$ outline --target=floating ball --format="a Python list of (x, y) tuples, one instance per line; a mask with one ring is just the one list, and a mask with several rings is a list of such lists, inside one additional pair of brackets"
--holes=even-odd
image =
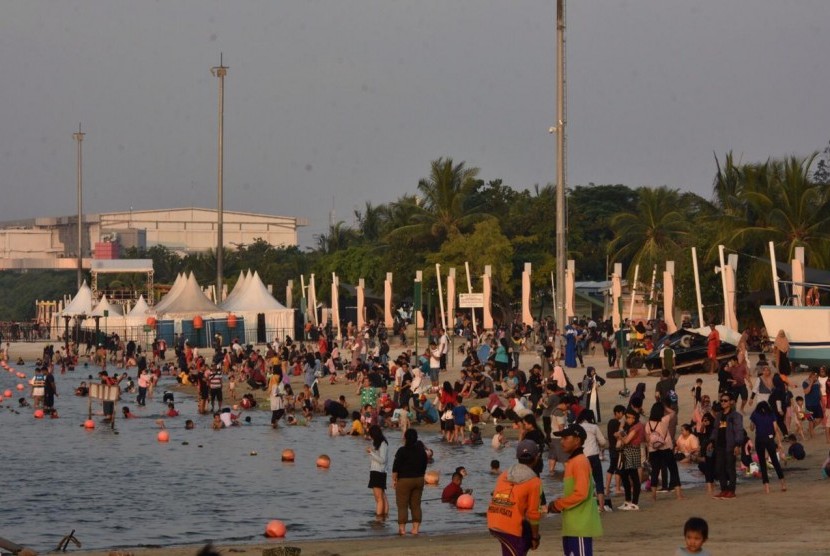
[(425, 473), (425, 484), (429, 485), (434, 486), (439, 484), (439, 475), (438, 471), (430, 470)]
[(474, 499), (472, 495), (468, 494), (463, 494), (458, 497), (456, 504), (458, 509), (469, 510), (473, 509), (474, 505)]
[(3, 394), (5, 397), (10, 398), (11, 398), (13, 393), (12, 393), (11, 389), (6, 389)]
[(24, 390), (24, 385), (22, 384), (17, 384), (16, 387), (17, 390), (20, 391)]
[(84, 422), (84, 428), (90, 430), (95, 428), (95, 422), (91, 419), (89, 419)]
[(294, 462), (295, 460), (295, 455), (293, 450), (291, 449), (286, 449), (282, 451), (281, 457), (281, 461), (284, 462)]
[(42, 409), (38, 409), (34, 411), (34, 418), (38, 419), (42, 419), (44, 416), (44, 412)]
[(24, 373), (20, 372), (16, 373), (17, 378), (22, 379), (26, 378), (26, 375)]
[(286, 526), (282, 521), (278, 520), (273, 520), (268, 522), (265, 529), (265, 536), (271, 538), (281, 538), (285, 536), (286, 532)]
[(166, 430), (162, 430), (157, 434), (157, 438), (158, 442), (165, 443), (169, 441), (169, 434)]
[(316, 467), (323, 469), (329, 469), (331, 464), (331, 460), (329, 456), (323, 454), (318, 457), (316, 461)]

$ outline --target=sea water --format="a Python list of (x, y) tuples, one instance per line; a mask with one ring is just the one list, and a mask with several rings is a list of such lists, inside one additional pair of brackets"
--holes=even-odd
[[(56, 375), (58, 419), (33, 419), (33, 408), (18, 408), (17, 398), (30, 395), (28, 380), (33, 374), (33, 365), (14, 367), (28, 376), (24, 381), (0, 369), (0, 391), (12, 389), (13, 397), (4, 399), (0, 411), (0, 447), (2, 462), (0, 536), (42, 551), (54, 549), (62, 537), (73, 530), (85, 549), (193, 544), (211, 541), (225, 543), (261, 542), (267, 522), (277, 518), (287, 525), (287, 540), (391, 536), (397, 533), (395, 497), (391, 484), (391, 462), (402, 438), (396, 429), (385, 430), (390, 445), (388, 491), (391, 515), (385, 523), (376, 523), (374, 499), (368, 485), (369, 472), (368, 441), (361, 438), (327, 436), (327, 417), (317, 416), (309, 426), (284, 426), (272, 430), (269, 411), (243, 412), (253, 423), (216, 431), (211, 428), (212, 416), (197, 415), (195, 398), (179, 392), (175, 394), (180, 417), (164, 418), (170, 437), (169, 443), (157, 442), (157, 421), (167, 409), (161, 394), (176, 381), (165, 376), (144, 408), (134, 404), (135, 394), (124, 394), (116, 407), (116, 429), (101, 421), (101, 401), (91, 401), (96, 427), (91, 431), (82, 427), (88, 415), (88, 398), (74, 396), (74, 389), (91, 375), (97, 376), (97, 366)], [(516, 461), (512, 445), (497, 452), (489, 446), (451, 446), (442, 442), (437, 428), (422, 433), (421, 440), (436, 453), (430, 468), (440, 472), (440, 486), (424, 488), (422, 533), (429, 534), (487, 530), (485, 512), (496, 476), (489, 474), (490, 459), (500, 459), (502, 470)], [(465, 466), (468, 472), (462, 487), (473, 490), (475, 509), (466, 512), (440, 501), (441, 492), (457, 466)], [(549, 501), (561, 493), (561, 482), (542, 477)], [(323, 453), (331, 457), (330, 470), (316, 469), (316, 458)], [(295, 463), (280, 462), (281, 451), (288, 448), (295, 450)], [(120, 419), (122, 406), (129, 406), (138, 419)], [(485, 425), (484, 438), (492, 437), (493, 425)], [(195, 421), (194, 430), (184, 430), (187, 418)], [(14, 389), (19, 382), (27, 386), (23, 392)]]

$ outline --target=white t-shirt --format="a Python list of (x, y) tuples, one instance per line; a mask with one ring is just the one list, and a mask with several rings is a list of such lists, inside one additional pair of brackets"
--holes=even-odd
[(439, 342), (439, 355), (446, 355), (448, 352), (448, 347), (449, 341), (446, 333), (441, 335)]

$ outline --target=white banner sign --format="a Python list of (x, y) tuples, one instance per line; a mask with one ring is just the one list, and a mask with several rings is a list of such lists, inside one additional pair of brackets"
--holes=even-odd
[(484, 293), (459, 293), (458, 297), (459, 299), (459, 308), (484, 308)]

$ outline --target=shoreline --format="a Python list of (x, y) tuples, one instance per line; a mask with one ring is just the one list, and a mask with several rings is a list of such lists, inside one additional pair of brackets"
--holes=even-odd
[[(706, 518), (710, 528), (710, 539), (704, 547), (715, 554), (741, 554), (763, 550), (764, 554), (823, 554), (827, 552), (826, 537), (821, 528), (804, 527), (811, 517), (805, 510), (822, 507), (810, 502), (815, 496), (815, 487), (828, 484), (822, 481), (820, 467), (830, 447), (824, 440), (824, 430), (820, 429), (815, 437), (804, 442), (808, 457), (802, 461), (791, 461), (785, 470), (788, 492), (778, 492), (778, 480), (771, 478), (771, 495), (764, 494), (760, 479), (744, 479), (738, 484), (736, 500), (712, 500), (703, 488), (684, 489), (686, 500), (674, 500), (673, 495), (660, 495), (655, 504), (648, 493), (643, 493), (640, 512), (615, 512), (603, 515), (604, 536), (594, 541), (595, 554), (615, 555), (670, 554), (683, 542), (682, 527), (686, 519), (694, 515)], [(471, 553), (496, 554), (499, 543), (488, 534), (484, 514), (489, 498), (486, 494), (477, 497), (475, 513), (482, 514), (478, 530), (430, 535), (429, 513), (425, 514), (421, 535), (402, 538), (393, 533), (395, 518), (388, 520), (390, 535), (340, 539), (292, 540), (290, 526), (285, 539), (266, 539), (232, 543), (215, 542), (214, 548), (223, 555), (260, 556), (265, 549), (283, 546), (301, 548), (303, 555), (331, 556), (395, 554), (421, 556), (426, 552)], [(80, 556), (107, 556), (119, 554), (184, 556), (196, 554), (204, 544), (153, 546), (153, 538), (146, 538), (146, 546), (70, 551)], [(717, 390), (716, 375), (696, 374), (681, 376), (677, 390), (681, 400), (681, 422), (687, 421), (692, 411), (688, 391), (696, 377), (704, 380), (704, 392), (712, 394)], [(561, 545), (561, 528), (559, 516), (543, 517), (540, 527), (542, 538), (541, 553), (559, 553)], [(614, 405), (624, 401), (616, 393), (622, 386), (622, 379), (610, 379), (599, 395), (605, 425)], [(354, 384), (329, 385), (326, 381), (321, 387), (321, 398), (344, 394), (350, 402), (357, 399)], [(45, 342), (31, 344), (12, 344), (12, 358), (22, 356), (28, 361), (39, 355)], [(641, 376), (628, 379), (629, 390), (638, 382), (645, 382), (650, 400), (657, 378)], [(586, 364), (596, 366), (604, 376), (606, 367), (600, 354), (586, 357)], [(16, 539), (11, 530), (2, 533), (16, 542), (39, 544), (33, 539)], [(580, 379), (584, 369), (568, 369), (572, 381)], [(534, 353), (522, 354), (522, 367), (528, 367)], [(460, 374), (456, 366), (442, 378), (453, 380)], [(486, 443), (493, 432), (492, 424), (483, 428)], [(269, 520), (274, 517), (262, 516), (262, 530)], [(233, 537), (232, 531), (220, 531), (225, 538)], [(510, 463), (512, 452), (505, 452), (505, 463)], [(423, 430), (437, 429), (437, 425), (417, 427)], [(614, 495), (614, 506), (621, 504), (621, 497)], [(247, 392), (246, 388), (237, 387), (237, 395)], [(357, 503), (370, 505), (372, 500), (368, 499)], [(79, 540), (83, 542), (83, 532), (78, 532)], [(743, 414), (747, 423), (748, 411)]]

